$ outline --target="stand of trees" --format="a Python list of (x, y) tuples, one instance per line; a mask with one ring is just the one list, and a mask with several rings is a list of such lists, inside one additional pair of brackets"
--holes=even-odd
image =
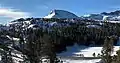
[[(66, 47), (74, 45), (76, 43), (80, 45), (83, 44), (88, 46), (92, 44), (96, 45), (100, 45), (104, 44), (103, 46), (102, 55), (103, 59), (104, 57), (104, 61), (110, 63), (111, 57), (111, 53), (113, 44), (116, 44), (117, 41), (119, 36), (120, 36), (120, 25), (119, 23), (115, 23), (103, 22), (103, 25), (97, 24), (99, 22), (86, 20), (84, 21), (80, 21), (78, 20), (72, 19), (76, 21), (76, 23), (69, 21), (65, 21), (70, 19), (46, 19), (32, 18), (28, 18), (25, 20), (29, 20), (32, 24), (36, 24), (36, 23), (41, 21), (49, 23), (50, 22), (56, 22), (60, 24), (61, 24), (66, 26), (54, 26), (50, 27), (46, 25), (45, 24), (46, 28), (43, 27), (45, 26), (39, 26), (31, 28), (29, 28), (27, 27), (31, 24), (26, 24), (24, 23), (25, 19), (21, 19), (15, 20), (20, 22), (18, 24), (10, 25), (10, 30), (4, 35), (9, 35), (11, 37), (15, 37), (20, 39), (18, 45), (14, 44), (17, 42), (12, 41), (12, 47), (17, 50), (21, 52), (22, 52), (23, 56), (23, 62), (35, 63), (42, 63), (42, 59), (46, 58), (47, 59), (51, 62), (49, 63), (56, 63), (57, 61), (56, 53), (61, 53), (62, 51), (66, 51)], [(95, 25), (93, 24), (101, 26), (99, 27), (101, 28), (89, 28), (85, 26), (89, 25)], [(105, 36), (114, 36), (112, 39)], [(5, 55), (8, 53), (4, 54), (4, 57), (7, 58)], [(25, 26), (25, 27), (22, 26), (26, 25)], [(91, 24), (86, 24), (89, 23)], [(7, 52), (9, 51), (8, 49)], [(104, 41), (105, 39), (105, 43)], [(10, 53), (9, 55), (11, 55)]]
[(116, 55), (112, 55), (113, 53), (114, 48), (113, 50), (114, 47), (113, 42), (113, 38), (115, 37), (106, 37), (103, 47), (102, 52), (101, 50), (102, 55), (101, 53), (101, 58), (103, 63), (120, 63), (120, 50), (116, 51)]
[(101, 52), (102, 54), (102, 59), (104, 63), (112, 63), (113, 59), (111, 55), (112, 55), (113, 51), (113, 37), (106, 37), (106, 38), (104, 42), (103, 48)]

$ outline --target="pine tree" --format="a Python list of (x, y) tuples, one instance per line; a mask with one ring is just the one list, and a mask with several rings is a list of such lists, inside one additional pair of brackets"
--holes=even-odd
[(93, 53), (93, 57), (97, 56), (95, 55), (97, 54)]
[(112, 61), (113, 60), (111, 55), (113, 51), (113, 37), (106, 37), (103, 47), (101, 53), (102, 53), (102, 57), (101, 57), (104, 63), (111, 63)]

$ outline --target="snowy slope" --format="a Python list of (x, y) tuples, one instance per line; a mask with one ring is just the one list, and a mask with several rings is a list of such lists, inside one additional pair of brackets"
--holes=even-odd
[(43, 18), (79, 18), (79, 17), (72, 13), (64, 10), (54, 10), (52, 11), (46, 16)]

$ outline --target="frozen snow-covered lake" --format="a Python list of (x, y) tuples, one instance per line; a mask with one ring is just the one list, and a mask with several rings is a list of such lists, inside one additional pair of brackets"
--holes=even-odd
[[(83, 57), (93, 57), (93, 53), (95, 53), (96, 57), (98, 54), (101, 54), (102, 47), (93, 47), (81, 46), (75, 45), (71, 47), (67, 47), (67, 51), (59, 54), (57, 55), (64, 56), (74, 56), (82, 54), (85, 56)], [(114, 49), (113, 54), (116, 54), (116, 51), (120, 49), (120, 46), (114, 46)]]
[[(75, 56), (75, 58), (77, 54), (78, 55), (83, 54), (85, 58), (86, 57), (93, 57), (93, 53), (95, 53), (97, 57), (98, 54), (101, 54), (102, 47), (93, 47), (83, 46), (79, 46), (75, 44), (75, 45), (71, 47), (67, 47), (67, 51), (57, 55), (64, 56)], [(65, 58), (67, 59), (63, 58), (64, 59), (60, 58), (65, 62), (63, 63), (94, 63), (99, 62), (102, 60), (100, 59), (91, 59), (85, 60), (87, 59), (84, 60), (80, 59), (76, 60), (75, 59), (71, 59)], [(115, 55), (117, 50), (119, 50), (120, 49), (120, 45), (116, 46), (114, 46), (114, 50), (112, 55)], [(120, 44), (120, 43), (119, 42), (119, 44)]]

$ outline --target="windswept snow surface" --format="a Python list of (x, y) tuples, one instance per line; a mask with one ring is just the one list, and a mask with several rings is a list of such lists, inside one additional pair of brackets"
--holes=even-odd
[(101, 59), (97, 59), (89, 60), (73, 60), (63, 59), (63, 63), (96, 63), (101, 61)]

